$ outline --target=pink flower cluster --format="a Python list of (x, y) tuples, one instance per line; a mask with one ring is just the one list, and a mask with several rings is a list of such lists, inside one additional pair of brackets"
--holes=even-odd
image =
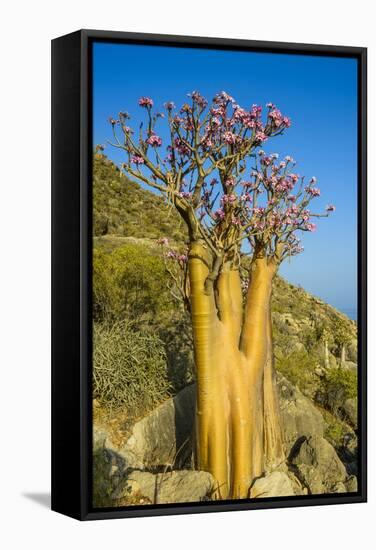
[(148, 97), (141, 97), (138, 101), (139, 106), (150, 109), (153, 105), (154, 103), (152, 99)]
[(232, 204), (236, 202), (236, 195), (234, 194), (230, 194), (228, 195), (223, 195), (220, 200), (221, 203), (224, 204)]
[(162, 144), (162, 139), (158, 136), (154, 134), (152, 134), (145, 142), (154, 147), (160, 147)]
[(268, 118), (271, 119), (272, 123), (276, 128), (281, 128), (279, 127), (283, 126), (287, 128), (291, 126), (291, 122), (290, 118), (283, 115), (282, 115), (281, 111), (275, 108), (268, 113)]
[(168, 246), (169, 242), (168, 238), (164, 237), (161, 238), (157, 240), (157, 244), (161, 245), (162, 246)]
[(171, 110), (175, 109), (175, 103), (171, 101), (164, 103), (164, 107), (169, 111), (173, 111)]
[(167, 252), (166, 257), (170, 259), (175, 260), (182, 263), (186, 263), (188, 260), (188, 256), (185, 254), (180, 254), (177, 252), (173, 250), (171, 250)]
[(321, 192), (319, 188), (309, 187), (311, 186), (307, 187), (306, 186), (305, 190), (307, 193), (313, 197), (317, 197), (320, 196)]
[(236, 144), (239, 138), (236, 134), (230, 131), (226, 131), (228, 132), (224, 132), (223, 137), (224, 142), (228, 144)]
[(225, 216), (225, 213), (223, 209), (218, 209), (213, 213), (213, 217), (217, 220), (223, 220)]
[(141, 156), (137, 155), (132, 155), (131, 158), (131, 162), (137, 165), (144, 164), (144, 160)]

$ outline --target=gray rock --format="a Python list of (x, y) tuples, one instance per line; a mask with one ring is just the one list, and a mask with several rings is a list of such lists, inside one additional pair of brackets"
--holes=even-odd
[(255, 480), (250, 490), (250, 498), (260, 498), (296, 495), (296, 490), (292, 481), (286, 472), (278, 471), (273, 471), (265, 476)]
[(353, 339), (347, 347), (346, 352), (346, 353), (348, 360), (354, 363), (358, 362), (358, 356), (357, 358), (358, 352), (358, 343), (357, 339)]
[(334, 493), (345, 493), (347, 492), (347, 488), (345, 484), (342, 482), (337, 482), (332, 488), (331, 492)]
[(358, 371), (358, 367), (357, 363), (350, 361), (346, 361), (344, 364), (344, 368), (353, 371), (356, 375)]
[(277, 378), (277, 383), (284, 435), (286, 456), (288, 456), (297, 440), (303, 437), (308, 437), (314, 435), (323, 437), (326, 424), (322, 415), (319, 411), (308, 398), (304, 396), (301, 392), (282, 376), (278, 373)]
[(354, 474), (347, 479), (347, 480), (345, 484), (346, 486), (347, 492), (357, 492), (358, 490), (358, 483), (357, 478)]
[(152, 503), (161, 504), (183, 502), (199, 502), (209, 497), (213, 491), (215, 486), (215, 480), (209, 473), (202, 471), (181, 470), (158, 474), (141, 471), (134, 471), (128, 474), (126, 482), (121, 489), (113, 494), (114, 499), (135, 495), (144, 497)]
[(136, 469), (153, 468), (161, 465), (175, 467), (181, 467), (189, 463), (192, 453), (192, 432), (194, 420), (195, 394), (195, 386), (191, 385), (185, 388), (174, 397), (167, 400), (142, 419), (134, 424), (126, 441), (122, 444), (114, 442), (104, 427), (95, 427), (94, 432), (94, 447), (103, 446), (114, 451), (124, 459), (127, 467)]
[(358, 420), (358, 410), (357, 399), (355, 398), (348, 398), (344, 403), (341, 408), (343, 414), (348, 423), (355, 428), (357, 428)]
[(343, 492), (342, 484), (347, 480), (347, 473), (345, 467), (341, 461), (332, 445), (322, 437), (315, 435), (306, 439), (292, 451), (291, 463), (295, 466), (295, 471), (297, 476), (303, 484), (307, 486), (312, 494)]

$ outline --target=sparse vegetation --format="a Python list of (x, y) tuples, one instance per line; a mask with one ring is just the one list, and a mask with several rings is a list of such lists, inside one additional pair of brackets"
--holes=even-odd
[(95, 323), (94, 328), (94, 344), (93, 395), (100, 405), (112, 413), (120, 410), (127, 411), (130, 418), (134, 418), (148, 412), (170, 395), (170, 385), (168, 381), (166, 357), (163, 344), (155, 334), (134, 331), (129, 323), (122, 321), (110, 325)]

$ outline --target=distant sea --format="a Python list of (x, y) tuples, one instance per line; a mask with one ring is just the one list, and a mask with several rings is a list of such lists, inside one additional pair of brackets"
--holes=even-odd
[(357, 321), (357, 309), (355, 308), (338, 308), (340, 311), (346, 315), (351, 319), (355, 321)]

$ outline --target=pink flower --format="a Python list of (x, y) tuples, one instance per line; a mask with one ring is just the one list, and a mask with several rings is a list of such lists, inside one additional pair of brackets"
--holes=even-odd
[(277, 127), (281, 126), (282, 122), (282, 114), (279, 110), (275, 108), (269, 112), (268, 116), (272, 121), (276, 127)]
[(197, 91), (194, 91), (190, 94), (188, 94), (201, 109), (205, 109), (205, 108), (207, 105), (208, 101)]
[(221, 209), (217, 209), (214, 213), (213, 215), (215, 219), (219, 220), (223, 220), (225, 216), (225, 212)]
[(240, 195), (240, 200), (243, 202), (251, 202), (252, 200), (252, 199), (251, 195), (247, 192)]
[(178, 256), (178, 260), (183, 263), (187, 262), (188, 260), (188, 256), (184, 254), (182, 254)]
[(316, 224), (312, 223), (307, 223), (306, 222), (305, 227), (308, 231), (313, 232), (316, 230)]
[(141, 156), (137, 155), (132, 155), (131, 158), (131, 162), (137, 165), (144, 164), (144, 160)]
[(263, 156), (261, 160), (261, 164), (265, 166), (269, 166), (272, 162), (272, 160), (270, 156)]
[(221, 123), (218, 117), (214, 116), (213, 116), (210, 121), (210, 122), (212, 125), (217, 127), (220, 126)]
[[(253, 186), (252, 182), (244, 181), (242, 181), (241, 184), (245, 189), (250, 188)], [(257, 177), (257, 172), (255, 176), (255, 174), (250, 174), (253, 176)]]
[(223, 204), (233, 204), (236, 200), (236, 195), (232, 194), (228, 195), (224, 195), (220, 200)]
[(320, 196), (321, 192), (319, 188), (307, 187), (306, 186), (305, 190), (307, 193), (313, 197), (317, 197)]
[(174, 102), (171, 101), (169, 102), (164, 103), (164, 107), (169, 111), (173, 111), (171, 110), (175, 109), (175, 105)]
[(226, 179), (225, 183), (226, 187), (236, 186), (235, 185), (235, 178), (231, 176), (230, 177)]
[(219, 104), (223, 102), (230, 102), (234, 101), (234, 98), (232, 97), (224, 91), (223, 91), (219, 93), (218, 93), (213, 100), (214, 103)]
[(190, 154), (190, 150), (187, 144), (183, 142), (180, 138), (175, 138), (174, 143), (175, 148), (178, 152), (180, 155), (184, 155), (188, 156)]
[(255, 140), (260, 143), (265, 142), (268, 138), (268, 137), (264, 132), (260, 131), (257, 131), (255, 135)]
[(180, 197), (187, 199), (191, 198), (192, 194), (189, 192), (187, 192), (181, 191), (179, 194)]
[(225, 117), (225, 112), (224, 108), (220, 107), (216, 108), (211, 108), (210, 111), (211, 114), (216, 117), (219, 116), (223, 117), (224, 115)]
[(144, 108), (149, 108), (153, 107), (153, 101), (151, 98), (147, 97), (141, 97), (138, 102), (139, 106), (143, 107)]
[(241, 221), (238, 217), (232, 216), (231, 220), (231, 224), (232, 224), (236, 226), (240, 226), (241, 225)]
[(162, 144), (162, 139), (158, 136), (154, 134), (153, 133), (145, 142), (154, 147), (160, 147)]
[(235, 144), (237, 140), (238, 136), (237, 136), (233, 133), (229, 131), (228, 131), (223, 134), (223, 139), (225, 142), (226, 143), (231, 144)]
[(157, 240), (157, 244), (164, 246), (167, 246), (169, 243), (168, 239), (166, 237), (162, 237), (164, 238), (161, 238)]

